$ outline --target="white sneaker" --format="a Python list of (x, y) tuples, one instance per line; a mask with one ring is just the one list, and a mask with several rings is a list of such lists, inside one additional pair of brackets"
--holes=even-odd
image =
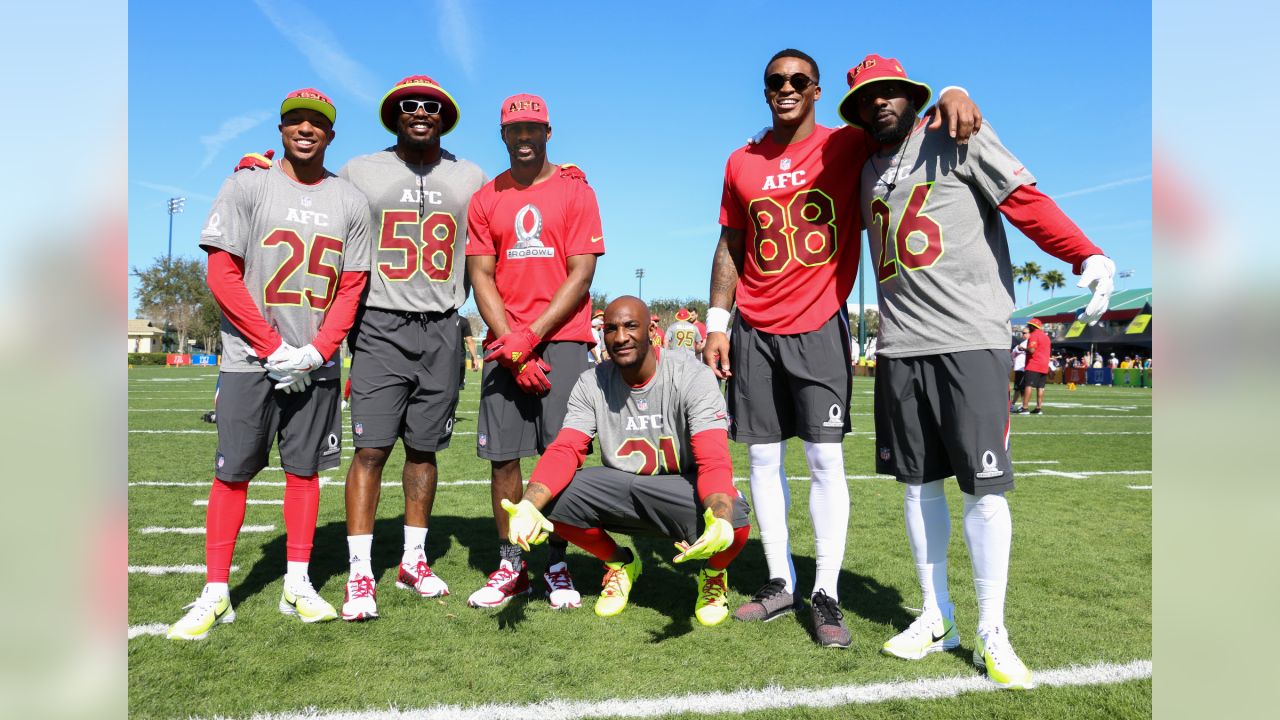
[(985, 668), (988, 678), (998, 686), (1008, 689), (1030, 689), (1035, 687), (1031, 672), (1014, 652), (1006, 632), (1002, 625), (984, 632), (981, 630), (977, 633), (973, 655), (973, 663), (980, 668)]
[(425, 555), (421, 555), (415, 562), (403, 562), (399, 565), (396, 587), (416, 591), (421, 597), (431, 598), (449, 595), (449, 586), (433, 572), (426, 562)]
[(379, 617), (376, 601), (376, 583), (373, 577), (363, 575), (357, 575), (349, 578), (345, 586), (344, 599), (342, 610), (342, 618), (346, 621), (360, 621)]
[(560, 562), (549, 567), (543, 578), (547, 585), (547, 596), (552, 609), (580, 608), (581, 604), (581, 596), (574, 586), (572, 578), (565, 562)]
[(168, 629), (167, 639), (200, 640), (205, 638), (213, 627), (219, 624), (232, 623), (235, 619), (235, 614), (227, 595), (213, 592), (206, 586), (199, 597), (193, 602), (183, 608), (189, 611)]
[(954, 621), (954, 606), (949, 603), (946, 607), (930, 611), (917, 617), (905, 630), (884, 643), (882, 653), (909, 660), (919, 660), (932, 653), (959, 647), (958, 633)]
[(528, 595), (531, 590), (526, 562), (521, 561), (521, 568), (517, 571), (508, 560), (502, 560), (498, 569), (489, 575), (486, 585), (471, 594), (468, 600), (468, 606), (479, 608), (495, 608), (504, 606), (514, 597)]
[(337, 611), (315, 591), (307, 575), (295, 580), (286, 576), (278, 609), (282, 614), (299, 617), (305, 624), (333, 620), (338, 617)]

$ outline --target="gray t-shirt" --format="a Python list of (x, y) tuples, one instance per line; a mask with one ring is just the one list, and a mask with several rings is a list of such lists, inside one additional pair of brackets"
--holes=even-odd
[(916, 131), (903, 146), (872, 155), (861, 171), (861, 206), (869, 237), (871, 266), (865, 269), (877, 278), (881, 317), (877, 353), (891, 358), (982, 349), (1008, 350), (1011, 331), (1009, 319), (1014, 306), (1013, 283), (1008, 245), (998, 205), (1019, 185), (1035, 183), (1035, 178), (1002, 144), (991, 125), (984, 123), (983, 130), (972, 137), (967, 145), (958, 145), (944, 132)]
[[(268, 324), (288, 343), (298, 348), (313, 341), (335, 297), (342, 272), (369, 270), (370, 237), (367, 199), (349, 183), (331, 174), (317, 184), (307, 185), (290, 178), (277, 162), (269, 171), (233, 173), (220, 188), (200, 238), (201, 247), (221, 249), (244, 259), (244, 285)], [(221, 324), (222, 347), (221, 369), (230, 372), (262, 372), (261, 358), (224, 315)], [(340, 369), (331, 361), (312, 375), (319, 380), (338, 376)]]
[(467, 230), (467, 208), (472, 194), (488, 181), (478, 165), (442, 150), (439, 162), (426, 166), (411, 165), (400, 159), (391, 147), (382, 151), (353, 158), (338, 173), (367, 196), (373, 234), (373, 256), (366, 306), (383, 309), (411, 312), (443, 312), (461, 307), (469, 292), (464, 253)]
[(691, 436), (708, 429), (728, 429), (725, 400), (710, 369), (686, 354), (661, 352), (655, 376), (642, 388), (631, 388), (611, 360), (581, 374), (569, 397), (567, 413), (563, 426), (599, 438), (603, 466), (635, 474), (681, 474), (691, 479), (697, 478), (691, 445)]
[(694, 355), (697, 343), (702, 342), (703, 338), (695, 325), (687, 321), (676, 321), (667, 327), (665, 335), (665, 346), (667, 350), (679, 351)]

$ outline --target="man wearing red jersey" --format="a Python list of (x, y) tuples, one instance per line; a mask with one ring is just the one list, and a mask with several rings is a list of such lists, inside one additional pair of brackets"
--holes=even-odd
[[(490, 461), (492, 509), (500, 540), (500, 565), (485, 585), (469, 597), (472, 607), (497, 607), (531, 589), (519, 546), (507, 541), (508, 516), (501, 501), (519, 502), (523, 493), (519, 459), (543, 453), (562, 426), (573, 381), (588, 367), (587, 348), (595, 342), (590, 325), (590, 286), (598, 256), (605, 252), (597, 199), (579, 170), (549, 163), (545, 149), (552, 133), (546, 104), (539, 96), (520, 94), (505, 99), (501, 111), (501, 134), (510, 158), (511, 167), (473, 195), (468, 212), (469, 237), (467, 266), (479, 310), (488, 328), (477, 432), (477, 455)], [(577, 607), (581, 604), (564, 562), (564, 541), (552, 545), (550, 562), (545, 575), (552, 607)]]
[(1044, 331), (1042, 321), (1034, 318), (1026, 324), (1026, 330), (1029, 334), (1026, 341), (1026, 364), (1023, 385), (1019, 388), (1022, 395), (1022, 406), (1012, 411), (1016, 413), (1027, 412), (1033, 387), (1037, 390), (1037, 400), (1035, 409), (1030, 411), (1031, 414), (1041, 414), (1046, 382), (1049, 371), (1049, 360), (1051, 352), (1051, 341)]
[[(758, 142), (735, 151), (727, 161), (720, 217), (721, 233), (713, 264), (704, 361), (722, 378), (727, 378), (731, 438), (749, 445), (751, 492), (771, 580), (734, 615), (739, 620), (769, 620), (798, 607), (787, 525), (789, 491), (783, 465), (786, 438), (798, 435), (804, 442), (811, 474), (810, 511), (814, 527), (817, 564), (812, 601), (813, 630), (820, 646), (848, 647), (851, 639), (839, 609), (836, 582), (843, 560), (849, 505), (841, 442), (850, 428), (847, 413), (851, 382), (850, 339), (844, 306), (857, 271), (859, 242), (858, 173), (873, 144), (858, 128), (832, 129), (816, 125), (814, 104), (821, 96), (817, 63), (800, 50), (786, 49), (774, 55), (764, 71), (764, 97), (772, 113), (773, 129)], [(952, 132), (966, 138), (981, 123), (975, 107), (961, 91), (944, 94), (936, 127), (945, 116), (953, 121)], [(730, 345), (728, 333), (729, 311), (736, 300), (738, 311)]]

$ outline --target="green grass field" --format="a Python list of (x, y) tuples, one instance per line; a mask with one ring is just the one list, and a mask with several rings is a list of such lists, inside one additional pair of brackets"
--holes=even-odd
[[(1118, 683), (1094, 681), (1072, 667), (1149, 661), (1152, 655), (1151, 572), (1151, 390), (1050, 386), (1045, 416), (1014, 416), (1013, 452), (1019, 488), (1010, 494), (1014, 539), (1006, 621), (1019, 656), (1047, 683), (1028, 693), (991, 692), (970, 663), (976, 608), (955, 483), (947, 486), (953, 521), (950, 576), (962, 646), (914, 663), (878, 655), (879, 644), (909, 623), (921, 601), (902, 520), (902, 492), (896, 481), (874, 475), (870, 378), (856, 378), (852, 407), (854, 432), (844, 440), (852, 508), (840, 601), (855, 642), (849, 650), (818, 648), (809, 637), (806, 614), (762, 625), (735, 623), (705, 629), (692, 620), (696, 568), (671, 565), (672, 545), (644, 538), (633, 543), (646, 565), (625, 614), (605, 621), (591, 613), (602, 571), (594, 558), (571, 548), (569, 564), (585, 600), (582, 610), (554, 612), (539, 595), (496, 612), (470, 609), (465, 599), (496, 565), (497, 545), (487, 494), (488, 464), (474, 456), (479, 373), (468, 373), (452, 446), (440, 454), (441, 476), (427, 549), (433, 569), (450, 584), (451, 596), (426, 601), (393, 587), (401, 540), (400, 459), (393, 459), (386, 471), (373, 552), (381, 620), (306, 626), (276, 611), (286, 559), (280, 505), (249, 505), (245, 524), (275, 529), (241, 534), (230, 583), (238, 620), (191, 644), (148, 633), (177, 619), (203, 586), (203, 574), (129, 575), (129, 707), (133, 717), (245, 717), (262, 715), (358, 717), (456, 716), (470, 707), (469, 717), (611, 717), (650, 707), (650, 716), (783, 718), (925, 714), (931, 717), (1147, 717), (1152, 713), (1150, 675)], [(140, 368), (129, 371), (129, 566), (203, 565), (203, 535), (141, 530), (202, 527), (213, 458), (217, 435), (199, 416), (212, 406), (215, 369)], [(347, 446), (342, 468), (326, 473), (310, 575), (318, 591), (339, 607), (347, 570), (342, 482), (352, 450)], [(786, 467), (792, 479), (791, 538), (802, 591), (812, 586), (814, 556), (803, 448), (792, 440)], [(739, 605), (767, 579), (762, 550), (754, 537), (730, 571), (731, 605)], [(512, 706), (551, 700), (571, 703), (556, 709), (474, 708), (486, 702)], [(250, 500), (281, 500), (282, 486), (259, 484), (249, 490)], [(747, 475), (744, 447), (733, 444), (735, 476)], [(279, 468), (264, 471), (257, 481), (283, 483)], [(534, 549), (529, 564), (540, 572), (546, 550)], [(820, 706), (869, 701), (855, 709)], [(683, 695), (724, 693), (690, 701)]]

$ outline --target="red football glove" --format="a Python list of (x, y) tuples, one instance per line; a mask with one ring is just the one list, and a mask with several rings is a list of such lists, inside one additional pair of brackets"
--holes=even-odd
[(523, 327), (517, 327), (499, 338), (485, 348), (490, 352), (485, 356), (484, 361), (496, 361), (514, 374), (518, 373), (520, 366), (528, 362), (528, 357), (541, 340), (537, 335), (527, 328)]
[(560, 166), (559, 173), (562, 178), (581, 181), (585, 184), (589, 184), (585, 175), (581, 168), (575, 164), (571, 163), (567, 163)]
[(247, 169), (251, 170), (262, 169), (270, 169), (272, 166), (272, 159), (274, 156), (274, 150), (270, 149), (261, 154), (255, 153), (245, 154), (234, 168), (233, 172)]
[(540, 395), (548, 393), (552, 387), (546, 373), (551, 372), (551, 367), (535, 352), (528, 355), (527, 361), (513, 371), (518, 388), (526, 394)]

